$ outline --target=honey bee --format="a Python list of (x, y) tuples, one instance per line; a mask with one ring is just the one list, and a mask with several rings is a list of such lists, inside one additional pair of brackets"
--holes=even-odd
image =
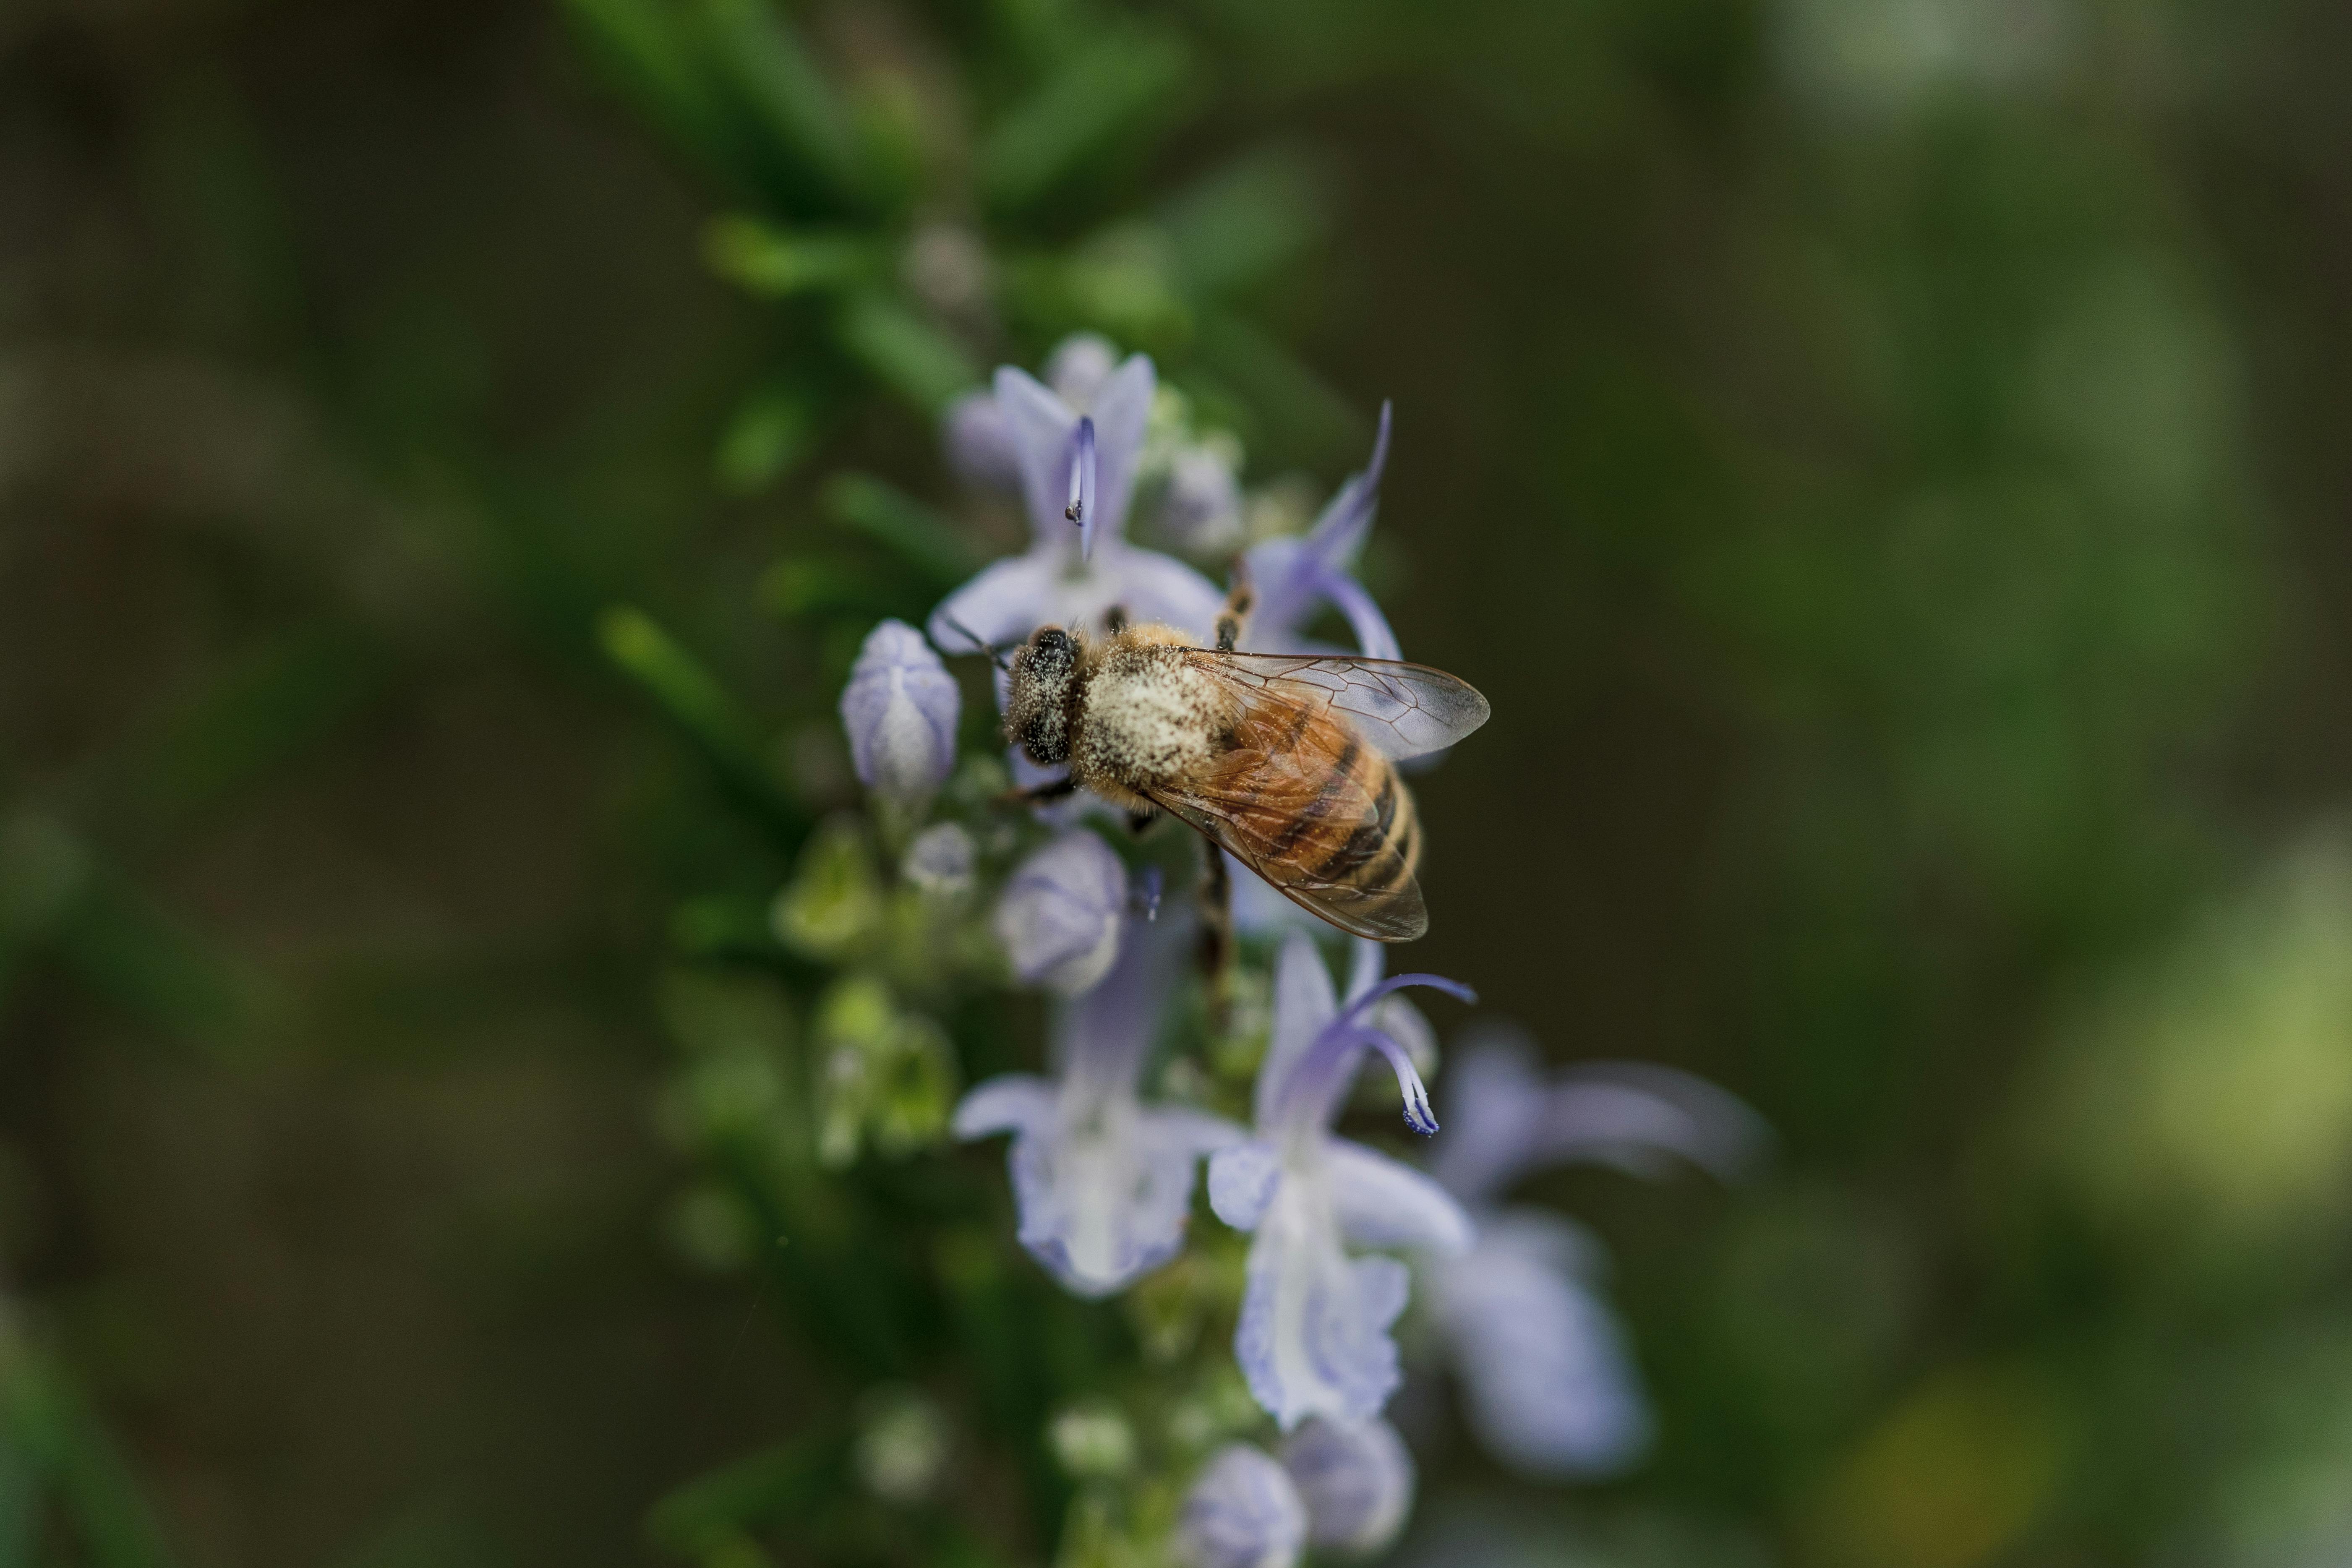
[(1041, 627), (1012, 656), (1005, 714), (1005, 736), (1039, 764), (1067, 764), (1069, 788), (1086, 787), (1140, 818), (1162, 809), (1191, 826), (1297, 903), (1341, 930), (1383, 942), (1407, 942), (1425, 933), (1428, 917), (1416, 877), (1423, 844), (1412, 797), (1392, 763), (1452, 745), (1485, 723), (1490, 708), (1483, 695), (1454, 677), (1416, 663), (1348, 658), (1235, 653), (1232, 616), (1219, 623), (1219, 648), (1202, 648), (1164, 624), (1121, 625), (1100, 644), (1062, 626)]

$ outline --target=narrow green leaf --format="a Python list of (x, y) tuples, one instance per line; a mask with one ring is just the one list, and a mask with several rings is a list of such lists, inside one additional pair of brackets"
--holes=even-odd
[(1192, 76), (1192, 48), (1177, 35), (1130, 28), (1106, 33), (1075, 56), (1030, 98), (1009, 112), (990, 132), (982, 150), (981, 171), (990, 206), (1002, 214), (1031, 208), (1080, 170), (1112, 154), (1168, 117)]
[(677, 1488), (656, 1502), (647, 1517), (647, 1534), (655, 1544), (683, 1554), (702, 1555), (720, 1549), (733, 1539), (766, 1523), (802, 1517), (840, 1483), (841, 1452), (838, 1441), (816, 1436), (756, 1452)]
[(720, 69), (746, 104), (774, 150), (792, 166), (804, 204), (822, 210), (848, 205), (862, 184), (856, 146), (839, 102), (790, 22), (769, 0), (703, 0), (702, 10)]
[(761, 575), (757, 592), (761, 602), (780, 616), (793, 620), (829, 615), (852, 614), (864, 622), (878, 618), (902, 608), (889, 590), (865, 573), (838, 560), (810, 557), (789, 557), (774, 563)]
[(661, 0), (562, 0), (588, 52), (598, 61), (614, 85), (687, 152), (723, 176), (740, 174), (740, 153), (703, 64), (673, 6)]
[(796, 837), (805, 830), (807, 816), (764, 759), (757, 724), (708, 669), (646, 614), (632, 605), (614, 605), (602, 612), (596, 624), (599, 641), (609, 660), (642, 689), (701, 752), (740, 801)]
[(30, 1457), (4, 1426), (0, 1426), (0, 1568), (31, 1568), (37, 1560), (40, 1520), (40, 1499), (37, 1476)]
[(49, 1359), (20, 1342), (7, 1347), (5, 1371), (0, 1371), (0, 1421), (9, 1441), (55, 1493), (71, 1534), (79, 1541), (90, 1568), (170, 1568), (172, 1555), (128, 1463), (79, 1395)]
[(225, 1045), (252, 1020), (256, 997), (253, 984), (226, 960), (118, 879), (101, 874), (58, 924), (55, 935), (57, 951), (81, 983), (167, 1034), (210, 1046)]
[(937, 512), (883, 480), (868, 475), (845, 471), (827, 482), (820, 500), (824, 515), (840, 527), (872, 539), (921, 574), (927, 585), (942, 593), (962, 583), (980, 568), (979, 554), (956, 529)]
[(732, 215), (713, 219), (705, 231), (704, 255), (713, 271), (756, 296), (772, 299), (842, 287), (876, 275), (883, 260), (876, 243), (846, 231), (790, 231), (751, 216)]
[(789, 386), (761, 389), (744, 401), (724, 429), (713, 464), (720, 486), (736, 494), (751, 494), (768, 487), (808, 458), (821, 440), (824, 409), (818, 394), (808, 388)]
[(854, 293), (835, 319), (835, 331), (844, 351), (918, 411), (936, 416), (953, 396), (979, 382), (978, 368), (960, 345), (892, 296), (877, 288)]
[(1250, 153), (1200, 180), (1163, 207), (1160, 226), (1168, 237), (1173, 265), (1185, 288), (1196, 295), (1219, 295), (1246, 289), (1306, 255), (1325, 234), (1331, 217), (1328, 179), (1316, 159), (1299, 148), (1276, 146)]

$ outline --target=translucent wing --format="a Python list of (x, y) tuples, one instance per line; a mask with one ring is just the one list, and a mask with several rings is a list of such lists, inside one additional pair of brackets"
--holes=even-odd
[(1421, 843), (1413, 804), (1401, 778), (1353, 725), (1334, 716), (1316, 689), (1269, 681), (1236, 706), (1226, 748), (1210, 768), (1150, 788), (1150, 798), (1231, 853), (1284, 895), (1341, 930), (1387, 942), (1411, 940), (1425, 933), (1428, 918), (1415, 876)]
[(1421, 664), (1338, 656), (1323, 657), (1230, 653), (1191, 648), (1187, 661), (1234, 687), (1255, 689), (1237, 693), (1245, 701), (1265, 693), (1343, 716), (1371, 745), (1391, 759), (1405, 759), (1441, 750), (1462, 740), (1487, 721), (1491, 710), (1482, 694), (1456, 677)]

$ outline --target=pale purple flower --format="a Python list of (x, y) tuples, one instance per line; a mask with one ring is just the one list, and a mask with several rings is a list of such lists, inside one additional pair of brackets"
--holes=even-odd
[(1598, 1289), (1599, 1247), (1580, 1229), (1545, 1211), (1497, 1205), (1504, 1189), (1530, 1171), (1567, 1162), (1593, 1162), (1652, 1176), (1680, 1159), (1729, 1179), (1752, 1167), (1769, 1141), (1761, 1121), (1738, 1100), (1689, 1075), (1640, 1063), (1588, 1064), (1543, 1078), (1523, 1037), (1490, 1030), (1487, 1039), (1457, 1052), (1450, 1085), (1453, 1124), (1433, 1148), (1433, 1173), (1476, 1215), (1477, 1243), (1460, 1265), (1431, 1273), (1432, 1307), (1463, 1380), (1467, 1415), (1482, 1443), (1505, 1462), (1532, 1476), (1563, 1478), (1609, 1473), (1637, 1458), (1651, 1436), (1651, 1421), (1620, 1325)]
[(1309, 1528), (1306, 1508), (1285, 1468), (1255, 1446), (1238, 1443), (1223, 1447), (1206, 1463), (1185, 1497), (1174, 1538), (1175, 1557), (1188, 1568), (1290, 1568), (1300, 1560)]
[(1097, 985), (1064, 1005), (1054, 1026), (1055, 1078), (1011, 1073), (973, 1088), (954, 1113), (953, 1131), (965, 1141), (1002, 1131), (1013, 1133), (1009, 1167), (1020, 1215), (1018, 1240), (1070, 1291), (1091, 1298), (1114, 1293), (1171, 1259), (1181, 1248), (1199, 1159), (1244, 1137), (1241, 1129), (1210, 1114), (1178, 1106), (1143, 1104), (1138, 1089), (1189, 944), (1189, 923), (1172, 914), (1152, 922), (1132, 916), (1116, 963)]
[(942, 437), (950, 467), (958, 476), (977, 488), (1018, 495), (1022, 481), (1020, 458), (1010, 421), (991, 389), (975, 388), (953, 399), (942, 416)]
[(1079, 407), (1016, 367), (999, 367), (992, 398), (1008, 429), (1034, 541), (1027, 552), (991, 565), (940, 603), (928, 624), (941, 647), (960, 651), (1018, 642), (1045, 624), (1098, 630), (1114, 605), (1134, 621), (1161, 621), (1206, 641), (1224, 597), (1205, 577), (1171, 557), (1131, 546), (1123, 536), (1156, 384), (1151, 361), (1139, 353), (1096, 377), (1092, 363), (1058, 366), (1062, 384), (1083, 398)]
[(1081, 332), (1065, 337), (1049, 354), (1043, 377), (1055, 395), (1070, 407), (1084, 413), (1092, 409), (1120, 363), (1114, 344), (1097, 333)]
[(1244, 567), (1257, 597), (1245, 638), (1252, 651), (1280, 653), (1313, 651), (1304, 631), (1325, 604), (1336, 607), (1349, 622), (1362, 657), (1389, 659), (1402, 658), (1396, 637), (1370, 595), (1350, 574), (1374, 517), (1391, 430), (1391, 406), (1384, 402), (1372, 455), (1366, 469), (1351, 477), (1339, 489), (1307, 534), (1265, 540), (1245, 552)]
[(1118, 954), (1129, 892), (1125, 865), (1097, 835), (1082, 828), (1071, 828), (1032, 854), (1015, 869), (996, 906), (992, 926), (1024, 984), (1041, 984), (1069, 996), (1090, 989), (1109, 972)]
[(1224, 453), (1207, 444), (1181, 447), (1168, 458), (1166, 485), (1154, 517), (1158, 526), (1194, 555), (1203, 555), (1230, 549), (1243, 540), (1241, 487), (1233, 463)]
[(1285, 1441), (1279, 1456), (1308, 1512), (1308, 1542), (1318, 1550), (1349, 1557), (1372, 1556), (1386, 1548), (1398, 1535), (1410, 1511), (1415, 1486), (1415, 1466), (1400, 1435), (1385, 1421), (1377, 1419), (1351, 1427), (1318, 1418), (1308, 1421)]
[(1255, 1234), (1234, 1349), (1253, 1394), (1286, 1432), (1314, 1415), (1353, 1426), (1376, 1416), (1399, 1382), (1398, 1353), (1389, 1331), (1410, 1294), (1407, 1267), (1392, 1258), (1350, 1258), (1345, 1244), (1458, 1254), (1470, 1247), (1474, 1231), (1465, 1212), (1444, 1188), (1412, 1168), (1329, 1131), (1367, 1049), (1381, 1052), (1396, 1074), (1408, 1125), (1426, 1134), (1438, 1128), (1422, 1079), (1402, 1047), (1370, 1021), (1382, 999), (1405, 986), (1428, 985), (1467, 999), (1467, 990), (1433, 975), (1405, 975), (1364, 985), (1342, 1007), (1311, 938), (1293, 932), (1277, 959), (1272, 1038), (1255, 1088), (1255, 1137), (1214, 1155), (1210, 1169), (1210, 1200), (1220, 1219)]
[(953, 768), (961, 693), (958, 685), (919, 632), (898, 620), (884, 620), (866, 637), (841, 699), (840, 710), (857, 778), (879, 795), (905, 801), (927, 796), (943, 782)]

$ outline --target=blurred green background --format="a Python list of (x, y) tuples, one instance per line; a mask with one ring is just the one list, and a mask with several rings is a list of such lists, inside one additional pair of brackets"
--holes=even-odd
[[(738, 1279), (697, 1274), (664, 1228), (681, 1171), (652, 1112), (673, 1057), (655, 1002), (686, 900), (772, 890), (803, 810), (842, 789), (827, 715), (855, 630), (892, 606), (858, 576), (846, 463), (942, 505), (952, 497), (925, 410), (974, 367), (1109, 325), (1243, 425), (1255, 480), (1355, 467), (1381, 397), (1398, 418), (1371, 577), (1410, 653), (1480, 684), (1497, 719), (1423, 787), (1435, 927), (1413, 965), (1465, 977), (1564, 1059), (1626, 1056), (1691, 1068), (1748, 1097), (1781, 1134), (1773, 1173), (1742, 1192), (1570, 1173), (1535, 1185), (1602, 1234), (1662, 1428), (1651, 1463), (1612, 1484), (1549, 1491), (1507, 1481), (1463, 1444), (1427, 1452), (1415, 1561), (1525, 1564), (2319, 1568), (2352, 1560), (2352, 658), (2348, 644), (2352, 13), (2315, 0), (1200, 0), (1149, 9), (985, 0), (793, 5), (807, 58), (762, 54), (757, 5), (688, 6), (748, 75), (725, 112), (622, 0), (7, 0), (0, 8), (0, 1553), (13, 1561), (341, 1568), (662, 1561), (646, 1510), (687, 1477), (795, 1430), (827, 1375)], [(973, 196), (1021, 304), (1001, 337), (932, 329), (887, 278), (803, 305), (801, 265), (848, 269), (941, 178)], [(601, 610), (635, 602), (737, 694), (704, 728), (740, 742), (732, 774), (655, 718), (597, 639)], [(900, 151), (823, 190), (763, 160), (756, 110), (806, 68), (845, 84), (848, 131), (781, 119), (768, 132)], [(845, 248), (797, 250), (726, 213), (807, 211)], [(745, 816), (746, 771), (798, 791)]]

